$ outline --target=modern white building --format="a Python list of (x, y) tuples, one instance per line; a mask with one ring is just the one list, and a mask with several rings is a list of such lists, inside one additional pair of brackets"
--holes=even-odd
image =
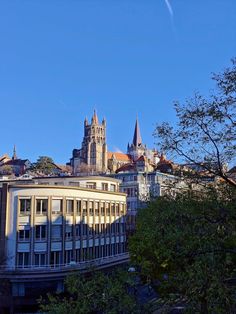
[(0, 191), (0, 254), (1, 260), (0, 279), (7, 278), (10, 283), (12, 296), (27, 296), (28, 292), (34, 289), (37, 281), (37, 285), (53, 280), (56, 289), (62, 289), (63, 277), (73, 270), (86, 270), (89, 266), (104, 267), (127, 261), (125, 226), (126, 204), (126, 194), (119, 192), (119, 180), (105, 177), (45, 177), (21, 181), (1, 182)]

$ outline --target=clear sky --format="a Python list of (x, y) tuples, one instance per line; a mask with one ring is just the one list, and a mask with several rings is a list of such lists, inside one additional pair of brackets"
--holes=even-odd
[(152, 135), (156, 123), (164, 121), (175, 122), (175, 115), (172, 107), (174, 99), (182, 101), (192, 95), (197, 89), (205, 95), (215, 85), (211, 80), (211, 73), (220, 71), (230, 65), (230, 59), (236, 55), (236, 0), (50, 0), (0, 0), (0, 155), (5, 153), (12, 154), (13, 145), (16, 144), (18, 156), (35, 161), (40, 154), (50, 156), (58, 163), (66, 163), (71, 156), (72, 149), (80, 147), (83, 134), (83, 121), (86, 115), (91, 118), (94, 107), (100, 119), (104, 116), (107, 120), (107, 142), (109, 151), (121, 150), (125, 152), (128, 141), (132, 140), (136, 115), (138, 115), (143, 140), (149, 147), (153, 147), (155, 141)]

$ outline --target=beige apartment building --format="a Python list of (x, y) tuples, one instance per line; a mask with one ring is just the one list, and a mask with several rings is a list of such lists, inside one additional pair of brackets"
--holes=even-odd
[(39, 282), (53, 280), (57, 290), (61, 289), (64, 276), (73, 270), (84, 270), (90, 266), (103, 267), (127, 261), (125, 226), (126, 204), (126, 194), (119, 192), (119, 180), (105, 177), (46, 177), (27, 180), (19, 180), (10, 182), (2, 182), (0, 188), (0, 249), (1, 263), (0, 278), (8, 278), (11, 283), (11, 296), (26, 296), (29, 291), (35, 287), (35, 279)]

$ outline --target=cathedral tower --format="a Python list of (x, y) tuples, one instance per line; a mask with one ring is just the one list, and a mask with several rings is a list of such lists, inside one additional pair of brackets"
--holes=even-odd
[(71, 161), (72, 167), (73, 165), (73, 170), (74, 174), (81, 172), (106, 172), (107, 168), (107, 156), (106, 133), (106, 122), (104, 118), (100, 125), (95, 109), (91, 121), (90, 125), (86, 117), (84, 123), (84, 135), (81, 149), (77, 150), (76, 148), (73, 152), (73, 157)]
[(145, 155), (146, 150), (146, 146), (142, 144), (141, 134), (139, 126), (138, 119), (136, 118), (135, 128), (134, 132), (133, 141), (131, 145), (128, 144), (127, 153), (132, 156), (132, 159), (135, 160), (139, 158), (141, 156)]

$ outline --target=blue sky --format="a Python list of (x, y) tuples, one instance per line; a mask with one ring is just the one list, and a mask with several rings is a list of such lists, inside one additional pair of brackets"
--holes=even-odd
[(164, 0), (4, 0), (0, 0), (0, 128), (1, 134), (0, 155), (5, 153), (12, 154), (13, 145), (16, 144), (19, 157), (35, 161), (39, 155), (49, 155), (58, 163), (67, 162), (71, 156), (72, 149), (80, 147), (83, 134), (83, 121), (86, 115), (91, 118), (94, 107), (100, 118), (107, 117), (107, 143), (110, 151), (120, 150), (125, 152), (128, 141), (132, 140), (136, 115), (138, 115), (143, 140), (149, 147), (153, 147), (155, 141), (152, 134), (156, 124), (165, 121), (176, 122), (173, 107), (173, 100), (183, 101), (197, 90), (206, 95), (214, 85), (210, 78), (213, 72), (218, 72), (230, 65), (230, 59), (236, 55), (236, 0), (169, 0), (173, 13), (173, 17)]

